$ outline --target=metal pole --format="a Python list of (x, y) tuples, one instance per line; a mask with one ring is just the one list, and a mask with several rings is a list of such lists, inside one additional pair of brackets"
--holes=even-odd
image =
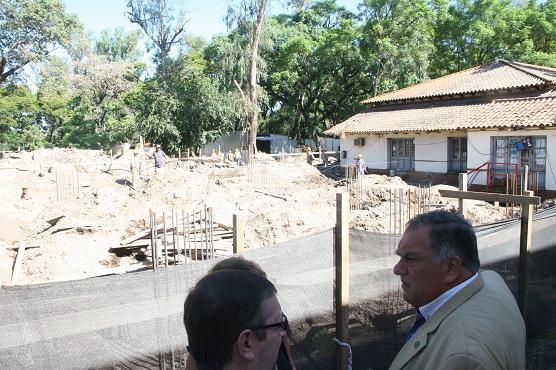
[(164, 237), (163, 241), (165, 262), (165, 267), (169, 266), (168, 265), (167, 250), (167, 230), (166, 225), (165, 212), (163, 212), (163, 239)]

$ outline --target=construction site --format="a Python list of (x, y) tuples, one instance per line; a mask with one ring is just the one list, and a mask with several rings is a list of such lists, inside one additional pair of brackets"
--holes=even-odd
[[(136, 175), (129, 169), (134, 156), (132, 149), (113, 152), (71, 149), (44, 149), (35, 151), (3, 153), (0, 163), (0, 277), (3, 308), (11, 313), (2, 319), (0, 346), (3, 368), (80, 368), (113, 369), (151, 368), (168, 369), (184, 368), (187, 338), (181, 320), (185, 295), (198, 279), (219, 259), (237, 253), (258, 262), (277, 286), (282, 307), (290, 319), (297, 369), (334, 369), (334, 229), (337, 225), (337, 193), (348, 193), (349, 248), (350, 302), (349, 327), (355, 369), (385, 369), (403, 342), (399, 334), (407, 330), (411, 309), (402, 299), (398, 278), (391, 271), (397, 259), (393, 252), (409, 218), (438, 208), (457, 212), (465, 201), (465, 217), (477, 228), (482, 267), (498, 270), (517, 296), (520, 204), (443, 197), (442, 191), (456, 191), (454, 186), (404, 182), (399, 176), (367, 175), (357, 177), (344, 168), (309, 162), (305, 153), (274, 155), (262, 154), (240, 163), (217, 156), (176, 155), (167, 159), (163, 170), (155, 171), (149, 152)], [(556, 241), (554, 201), (547, 198), (534, 207), (530, 268), (528, 329), (556, 328), (556, 277), (553, 271)], [(547, 354), (539, 363), (556, 363), (556, 359)]]

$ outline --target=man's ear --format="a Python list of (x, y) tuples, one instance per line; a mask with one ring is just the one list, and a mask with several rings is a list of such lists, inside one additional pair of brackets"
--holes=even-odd
[(249, 360), (250, 361), (255, 359), (255, 334), (249, 329), (244, 329), (239, 335), (234, 345), (235, 348), (239, 357), (245, 360)]
[(465, 277), (467, 271), (463, 266), (461, 258), (458, 256), (449, 256), (443, 261), (445, 272), (445, 282), (448, 284), (458, 283), (456, 285), (462, 282), (461, 279)]

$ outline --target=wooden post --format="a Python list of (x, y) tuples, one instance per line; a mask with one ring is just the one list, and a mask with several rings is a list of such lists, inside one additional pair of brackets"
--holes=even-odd
[[(462, 191), (467, 191), (467, 173), (459, 173), (458, 179), (459, 185), (459, 190)], [(465, 200), (463, 199), (459, 199), (458, 203), (459, 203), (458, 213), (463, 217), (464, 217), (465, 211)]]
[[(345, 193), (336, 193), (336, 226), (334, 230), (334, 251), (335, 273), (335, 294), (334, 298), (335, 304), (336, 332), (336, 338), (346, 343), (349, 339), (348, 321), (349, 315), (349, 196)], [(341, 347), (336, 347), (336, 370), (347, 370), (347, 353), (345, 348)]]
[[(526, 323), (527, 311), (528, 280), (529, 256), (531, 246), (532, 226), (532, 215), (533, 207), (529, 204), (521, 204), (521, 219), (520, 242), (519, 271), (518, 300), (518, 304), (524, 320)], [(524, 195), (529, 196), (533, 195), (533, 191), (524, 191)]]
[(528, 183), (529, 171), (529, 167), (528, 165), (524, 165), (523, 172), (523, 178), (522, 185), (521, 194), (525, 195), (526, 191), (528, 191)]
[(237, 214), (233, 214), (233, 254), (236, 254), (242, 252), (244, 248), (244, 227), (243, 223)]
[(25, 251), (25, 243), (20, 241), (12, 273), (11, 280), (10, 284), (12, 285), (16, 284), (18, 280)]

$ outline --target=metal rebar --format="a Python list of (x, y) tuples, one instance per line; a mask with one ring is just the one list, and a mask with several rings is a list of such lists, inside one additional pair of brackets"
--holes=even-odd
[(189, 211), (185, 214), (187, 214), (187, 236), (188, 250), (189, 260), (191, 263), (192, 259), (192, 251), (191, 244), (190, 225), (191, 227), (190, 220)]
[(152, 253), (153, 263), (153, 269), (156, 270), (158, 269), (158, 240), (157, 229), (156, 214), (157, 213), (153, 212), (153, 237), (154, 241)]
[(211, 257), (213, 260), (215, 256), (214, 247), (214, 231), (213, 216), (213, 212), (212, 208), (213, 207), (209, 208), (209, 218), (210, 230), (211, 250)]
[(428, 201), (427, 212), (430, 212), (431, 210), (431, 198), (432, 200), (431, 191), (431, 187), (432, 187), (430, 183), (428, 186)]
[[(181, 214), (182, 212), (182, 227), (183, 239), (183, 243), (184, 257), (187, 257), (186, 250), (186, 238), (187, 236), (185, 226), (185, 212), (182, 208)], [(178, 238), (178, 243), (179, 241), (179, 236)], [(179, 253), (179, 248), (178, 251)]]
[[(149, 210), (149, 216), (150, 234), (150, 242), (151, 252), (151, 256), (152, 258), (154, 248), (153, 229), (153, 225), (152, 210)], [(153, 265), (154, 266), (154, 262)], [(154, 269), (154, 267), (152, 268)]]
[(196, 214), (194, 210), (192, 214), (193, 220), (193, 234), (195, 253), (195, 260), (198, 260), (198, 254), (197, 239), (196, 220)]
[(179, 249), (179, 245), (177, 245), (176, 241), (176, 237), (178, 237), (177, 232), (178, 221), (177, 218), (177, 211), (176, 213), (174, 209), (172, 209), (172, 229), (173, 249), (173, 253), (174, 265), (176, 265), (176, 256), (177, 252)]
[(392, 234), (392, 190), (390, 187), (389, 192), (389, 233)]

